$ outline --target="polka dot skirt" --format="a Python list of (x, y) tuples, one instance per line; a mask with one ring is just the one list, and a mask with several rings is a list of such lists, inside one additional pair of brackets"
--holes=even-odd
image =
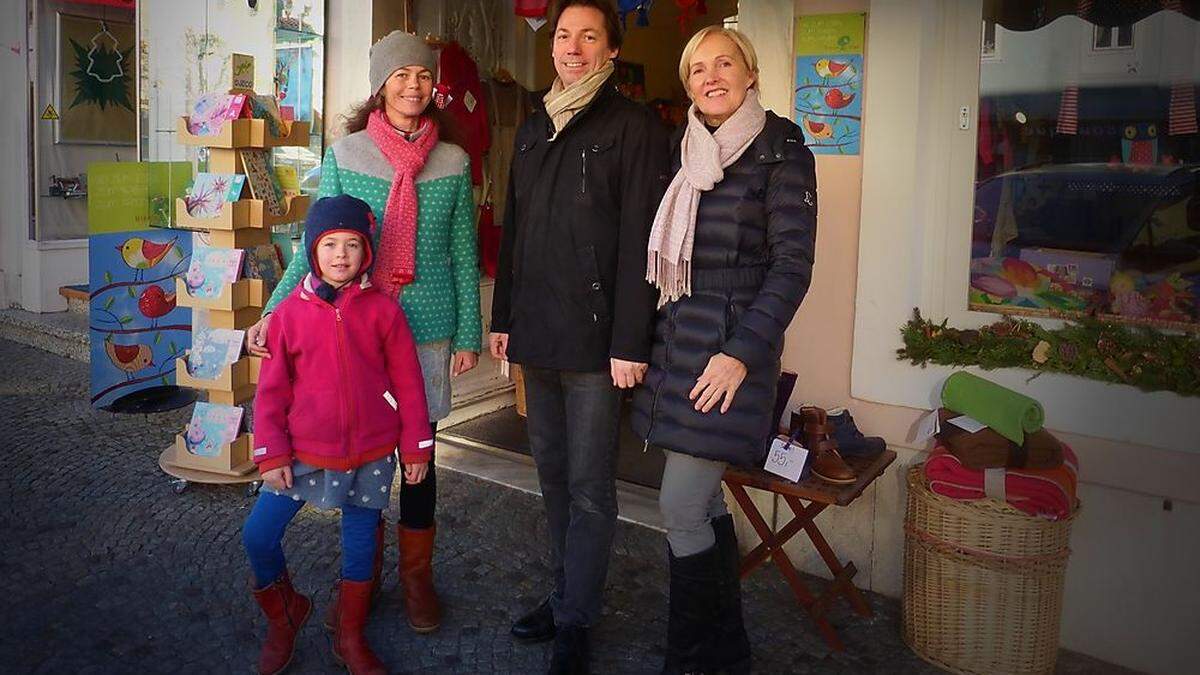
[(264, 485), (263, 490), (299, 501), (304, 501), (319, 509), (335, 509), (347, 504), (373, 509), (383, 509), (387, 507), (397, 464), (395, 455), (390, 455), (349, 471), (341, 471), (321, 469), (298, 461), (292, 462), (293, 485), (291, 489), (277, 491)]

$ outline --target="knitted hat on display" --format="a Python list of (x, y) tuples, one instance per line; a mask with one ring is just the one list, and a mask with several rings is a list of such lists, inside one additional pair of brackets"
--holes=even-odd
[(436, 74), (436, 60), (433, 52), (421, 37), (398, 30), (390, 33), (373, 45), (369, 51), (369, 80), (372, 94), (377, 93), (392, 73), (401, 68), (413, 65), (419, 65)]
[(373, 261), (373, 232), (375, 228), (375, 217), (366, 201), (345, 194), (319, 199), (308, 210), (305, 223), (305, 239), (309, 266), (319, 283), (315, 291), (317, 295), (328, 302), (332, 302), (336, 294), (336, 289), (320, 279), (321, 272), (316, 253), (317, 247), (323, 237), (332, 233), (345, 232), (357, 234), (362, 238), (364, 247), (364, 257), (357, 276), (360, 277), (368, 272)]

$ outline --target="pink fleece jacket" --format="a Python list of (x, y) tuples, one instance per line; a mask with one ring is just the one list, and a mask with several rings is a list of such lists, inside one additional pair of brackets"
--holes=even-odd
[(373, 288), (365, 275), (339, 292), (333, 305), (315, 295), (311, 274), (273, 311), (266, 343), (272, 358), (264, 359), (255, 398), (253, 458), (261, 472), (289, 465), (295, 459), (326, 469), (349, 470), (381, 458), (398, 448), (403, 464), (430, 461), (433, 444), (421, 371), (412, 334), (399, 304)]

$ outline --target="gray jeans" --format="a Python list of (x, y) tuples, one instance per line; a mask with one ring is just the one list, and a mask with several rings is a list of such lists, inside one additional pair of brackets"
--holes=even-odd
[(555, 588), (550, 601), (556, 625), (591, 626), (599, 618), (617, 515), (615, 481), (621, 396), (608, 371), (582, 373), (524, 367), (528, 433), (547, 515), (551, 564), (555, 574)]
[(727, 463), (704, 459), (664, 449), (666, 460), (660, 492), (659, 503), (672, 553), (677, 557), (692, 555), (709, 549), (716, 543), (715, 534), (709, 521), (728, 513), (722, 488), (722, 479)]

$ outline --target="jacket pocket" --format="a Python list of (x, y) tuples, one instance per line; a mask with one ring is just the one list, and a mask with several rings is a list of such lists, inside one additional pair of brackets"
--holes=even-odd
[(604, 184), (605, 175), (602, 169), (612, 163), (608, 158), (615, 144), (615, 139), (609, 138), (600, 139), (591, 144), (584, 144), (580, 150), (580, 165), (578, 197), (582, 200), (586, 200), (595, 194)]
[(340, 444), (343, 440), (342, 399), (339, 390), (329, 389), (304, 390), (297, 391), (288, 413), (288, 429), (295, 445), (304, 450), (304, 440), (325, 444)]
[(576, 249), (577, 263), (581, 271), (584, 284), (583, 292), (587, 300), (588, 308), (592, 314), (593, 323), (599, 323), (609, 320), (609, 307), (604, 285), (601, 277), (594, 246), (583, 246)]

